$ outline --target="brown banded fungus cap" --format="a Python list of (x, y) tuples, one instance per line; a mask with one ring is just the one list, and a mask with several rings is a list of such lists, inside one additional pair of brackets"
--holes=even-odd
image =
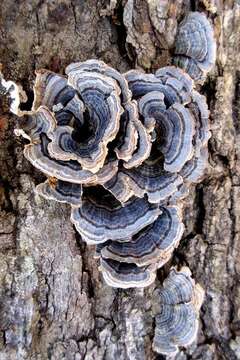
[(171, 269), (169, 276), (165, 280), (162, 287), (155, 290), (153, 297), (153, 303), (155, 315), (155, 333), (153, 341), (153, 349), (157, 352), (162, 354), (174, 356), (178, 351), (178, 347), (185, 347), (191, 344), (196, 339), (199, 323), (199, 312), (204, 296), (204, 292), (200, 285), (195, 283), (191, 276), (191, 271), (186, 267), (182, 267), (179, 272), (174, 268)]
[(186, 195), (190, 184), (201, 180), (208, 158), (207, 145), (210, 134), (206, 99), (195, 90), (193, 80), (181, 69), (174, 66), (165, 67), (152, 74), (147, 74), (134, 70), (122, 74), (101, 61), (89, 60), (84, 62), (74, 63), (67, 67), (65, 77), (46, 70), (37, 71), (34, 93), (34, 103), (31, 111), (20, 111), (18, 107), (19, 100), (16, 86), (0, 79), (1, 88), (10, 94), (12, 109), (19, 117), (19, 134), (30, 140), (24, 149), (24, 155), (36, 168), (46, 175), (47, 179), (44, 183), (37, 186), (36, 192), (45, 198), (70, 204), (72, 208), (71, 219), (82, 239), (88, 244), (96, 246), (96, 253), (104, 279), (111, 286), (124, 288), (148, 286), (154, 281), (156, 270), (167, 262), (178, 245), (183, 233), (181, 202)]

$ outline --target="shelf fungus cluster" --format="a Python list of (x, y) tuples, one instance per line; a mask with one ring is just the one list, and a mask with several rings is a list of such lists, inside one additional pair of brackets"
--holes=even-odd
[[(207, 144), (210, 136), (207, 104), (204, 96), (200, 95), (194, 88), (193, 80), (182, 70), (173, 66), (161, 68), (154, 74), (147, 74), (134, 70), (122, 74), (97, 59), (71, 64), (66, 69), (66, 77), (46, 70), (37, 71), (34, 89), (34, 101), (31, 111), (21, 111), (16, 105), (20, 98), (10, 95), (11, 108), (19, 117), (19, 126), (18, 133), (30, 141), (24, 148), (24, 154), (31, 164), (47, 176), (47, 180), (36, 188), (37, 193), (46, 198), (70, 204), (72, 208), (71, 219), (81, 237), (87, 244), (96, 246), (96, 257), (105, 280), (110, 286), (122, 288), (149, 286), (154, 280), (156, 271), (167, 262), (178, 245), (184, 230), (182, 219), (182, 198), (186, 195), (190, 184), (200, 180), (208, 159)], [(6, 82), (1, 81), (1, 85), (4, 89)]]
[(153, 296), (153, 300), (155, 316), (155, 333), (153, 341), (153, 349), (159, 353), (171, 356), (175, 355), (178, 351), (178, 347), (186, 347), (195, 341), (197, 335), (199, 320), (199, 310), (202, 304), (204, 296), (204, 292), (200, 285), (195, 283), (191, 276), (190, 270), (186, 267), (182, 267), (179, 272), (174, 268), (172, 268), (169, 275), (165, 280), (162, 287), (155, 290)]

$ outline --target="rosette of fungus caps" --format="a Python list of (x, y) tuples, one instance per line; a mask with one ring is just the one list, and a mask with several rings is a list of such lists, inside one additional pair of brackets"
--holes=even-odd
[[(179, 26), (176, 38), (174, 64), (181, 67), (171, 66), (161, 68), (154, 74), (148, 74), (135, 70), (122, 74), (100, 60), (90, 60), (69, 65), (64, 76), (45, 70), (37, 70), (34, 88), (34, 101), (31, 111), (20, 111), (19, 105), (22, 94), (17, 85), (0, 77), (0, 95), (4, 94), (9, 96), (10, 110), (19, 117), (18, 133), (30, 141), (24, 148), (24, 156), (46, 176), (46, 181), (36, 186), (36, 192), (47, 199), (69, 204), (71, 208), (71, 219), (83, 241), (95, 247), (96, 260), (107, 284), (119, 288), (145, 287), (153, 283), (157, 270), (169, 260), (180, 241), (184, 230), (182, 215), (183, 199), (187, 196), (190, 185), (201, 180), (208, 161), (209, 113), (205, 97), (195, 90), (193, 81), (202, 82), (208, 71), (214, 66), (216, 47), (212, 29), (205, 15), (196, 12), (188, 14)], [(187, 346), (195, 340), (198, 328), (199, 309), (203, 300), (203, 289), (193, 281), (189, 268), (184, 267), (178, 271), (173, 267), (161, 287), (154, 290), (153, 303), (155, 319), (155, 333), (152, 349), (166, 355), (175, 355), (180, 346)]]
[(22, 112), (18, 109), (20, 133), (29, 139), (29, 143), (25, 146), (24, 155), (33, 165), (47, 176), (47, 180), (37, 186), (36, 191), (45, 198), (67, 203), (72, 206), (71, 219), (81, 237), (87, 244), (96, 246), (96, 253), (104, 279), (110, 286), (123, 288), (148, 286), (154, 281), (156, 270), (167, 262), (178, 245), (184, 230), (181, 209), (181, 200), (190, 184), (200, 180), (207, 161), (207, 143), (210, 135), (206, 99), (194, 89), (193, 80), (182, 70), (173, 66), (161, 68), (154, 74), (147, 74), (134, 70), (121, 74), (101, 61), (95, 60), (68, 65), (65, 77), (46, 70), (38, 70), (34, 88), (34, 100), (32, 111)]

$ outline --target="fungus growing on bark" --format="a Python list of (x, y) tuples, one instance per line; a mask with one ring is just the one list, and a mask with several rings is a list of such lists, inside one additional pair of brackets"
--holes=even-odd
[(178, 244), (182, 236), (184, 228), (183, 224), (181, 221), (181, 215), (178, 208), (173, 206), (167, 206), (165, 207), (159, 207), (161, 212), (154, 222), (153, 222), (148, 226), (141, 230), (141, 229), (127, 241), (121, 241), (120, 237), (115, 241), (108, 242), (107, 247), (102, 247), (101, 252), (102, 257), (120, 262), (129, 263), (135, 263), (138, 267), (157, 264), (157, 267), (160, 267), (169, 260), (173, 250)]
[[(85, 243), (96, 245), (96, 251), (104, 279), (109, 285), (122, 288), (147, 286), (154, 281), (156, 270), (167, 262), (180, 241), (184, 229), (181, 212), (181, 201), (187, 193), (189, 185), (202, 177), (207, 160), (207, 143), (210, 135), (206, 99), (194, 89), (193, 79), (181, 69), (171, 66), (160, 69), (154, 74), (146, 74), (133, 69), (123, 75), (99, 60), (90, 60), (69, 65), (64, 76), (45, 70), (38, 70), (34, 90), (34, 103), (31, 111), (24, 111), (14, 108), (14, 112), (19, 116), (19, 134), (25, 136), (29, 141), (24, 150), (25, 157), (48, 178), (44, 183), (37, 186), (36, 192), (45, 198), (67, 203), (72, 206), (71, 219)], [(20, 101), (16, 98), (14, 104)]]
[(167, 355), (172, 356), (176, 354), (179, 346), (184, 347), (188, 346), (196, 339), (199, 323), (199, 312), (204, 296), (204, 291), (191, 277), (191, 272), (187, 267), (183, 267), (179, 272), (174, 268), (172, 268), (169, 275), (165, 280), (162, 287), (155, 290), (153, 297), (156, 327), (153, 342), (153, 348), (156, 352)]
[(216, 44), (214, 38), (213, 29), (205, 14), (197, 12), (190, 12), (179, 25), (175, 42), (174, 57), (174, 64), (184, 69), (194, 80), (202, 82), (205, 78), (207, 73), (212, 69), (215, 63), (216, 55)]

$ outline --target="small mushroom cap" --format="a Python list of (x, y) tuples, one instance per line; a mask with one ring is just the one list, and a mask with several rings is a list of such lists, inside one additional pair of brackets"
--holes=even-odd
[(180, 175), (173, 173), (166, 172), (163, 168), (163, 158), (159, 151), (152, 150), (151, 154), (147, 160), (145, 160), (143, 164), (135, 168), (129, 169), (120, 168), (118, 173), (115, 177), (104, 184), (104, 187), (110, 191), (119, 201), (123, 203), (129, 199), (133, 195), (142, 197), (146, 194), (150, 203), (158, 203), (161, 201), (166, 199), (175, 192), (183, 180)]
[(122, 126), (118, 134), (117, 143), (115, 150), (118, 158), (124, 160), (124, 167), (128, 168), (132, 168), (140, 165), (147, 159), (150, 154), (152, 145), (151, 138), (151, 132), (153, 131), (153, 127), (149, 128), (149, 127), (143, 125), (139, 118), (137, 102), (133, 101), (125, 104), (125, 112), (123, 113)]
[(89, 188), (89, 192), (86, 191), (82, 198), (82, 206), (78, 208), (72, 209), (71, 219), (77, 230), (85, 241), (89, 244), (95, 244), (103, 242), (109, 239), (114, 240), (123, 240), (127, 239), (149, 224), (153, 222), (161, 212), (158, 206), (153, 204), (149, 204), (145, 198), (140, 199), (140, 198), (133, 197), (126, 202), (123, 207), (109, 192), (98, 189), (94, 190)]
[(125, 105), (125, 110), (121, 117), (120, 122), (120, 128), (118, 134), (116, 138), (116, 144), (115, 151), (118, 158), (127, 162), (130, 160), (135, 150), (136, 152), (138, 139), (139, 137), (137, 129), (135, 125), (135, 119), (138, 118), (138, 111), (136, 103), (132, 102)]
[(123, 109), (120, 103), (120, 95), (121, 91), (116, 81), (110, 77), (97, 72), (80, 69), (78, 65), (76, 66), (69, 66), (67, 70), (68, 78), (68, 84), (74, 88), (80, 96), (84, 104), (88, 111), (90, 122), (89, 126), (91, 127), (92, 131), (89, 137), (84, 142), (80, 142), (78, 146), (71, 144), (69, 136), (65, 142), (59, 143), (61, 136), (54, 140), (55, 144), (55, 151), (59, 145), (58, 153), (60, 150), (77, 155), (79, 161), (84, 169), (89, 170), (95, 174), (103, 165), (108, 151), (107, 144), (116, 138), (120, 124), (120, 117), (123, 111)]
[(153, 92), (151, 98), (160, 93), (164, 94), (164, 101), (167, 107), (176, 103), (182, 103), (184, 104), (190, 101), (190, 97), (193, 87), (193, 82), (189, 75), (181, 69), (174, 66), (167, 66), (156, 71), (156, 75), (150, 74), (146, 74), (136, 70), (131, 70), (126, 73), (125, 76), (128, 81), (134, 99), (138, 99), (148, 94)]
[(129, 242), (121, 242), (113, 241), (101, 250), (101, 255), (103, 258), (107, 258), (121, 262), (128, 263), (134, 263), (138, 266), (144, 266), (156, 263), (158, 263), (158, 267), (163, 266), (169, 259), (174, 249), (178, 244), (182, 236), (184, 228), (183, 224), (181, 221), (181, 215), (178, 208), (173, 206), (168, 207), (160, 207), (162, 214), (150, 225), (146, 227), (135, 235)]
[(211, 136), (209, 118), (209, 112), (205, 96), (201, 95), (196, 91), (194, 90), (192, 93), (192, 102), (187, 105), (192, 114), (196, 120), (196, 124), (195, 143), (195, 155), (198, 157), (202, 148), (207, 146), (208, 140), (209, 140)]
[(159, 127), (159, 132), (165, 134), (161, 136), (164, 138), (164, 143), (160, 143), (158, 147), (160, 151), (164, 154), (164, 167), (166, 171), (173, 172), (179, 172), (187, 161), (190, 160), (193, 154), (193, 146), (192, 142), (195, 131), (195, 124), (194, 119), (192, 115), (189, 110), (180, 104), (173, 104), (164, 114), (164, 115), (157, 119)]
[[(178, 67), (174, 66), (167, 66), (157, 70), (155, 74), (156, 77), (161, 80), (164, 85), (166, 89), (165, 94), (167, 94), (167, 98), (170, 106), (171, 104), (178, 102), (185, 104), (191, 101), (190, 96), (193, 90), (194, 86), (193, 80), (191, 78), (187, 73)], [(172, 95), (172, 101), (170, 101), (171, 97), (168, 93)]]
[(184, 266), (180, 271), (176, 271), (176, 269), (171, 269), (169, 276), (164, 282), (162, 288), (155, 290), (153, 298), (155, 306), (155, 311), (157, 314), (155, 318), (156, 325), (153, 343), (153, 348), (156, 352), (167, 355), (176, 355), (179, 346), (188, 346), (196, 339), (198, 328), (199, 309), (203, 301), (204, 292), (200, 286), (195, 284), (194, 280), (191, 277), (191, 273), (189, 269)]
[(211, 70), (215, 63), (216, 57), (216, 43), (214, 38), (213, 29), (205, 14), (198, 12), (190, 12), (180, 24), (176, 38), (175, 45), (175, 54), (174, 61), (175, 65), (182, 67), (186, 71), (187, 71), (192, 78), (197, 81), (203, 81), (207, 73)]
[(46, 106), (50, 111), (54, 111), (54, 107), (61, 105), (61, 108), (64, 108), (71, 99), (75, 96), (76, 92), (72, 87), (68, 86), (66, 77), (44, 69), (36, 70), (36, 78), (34, 86), (34, 94), (33, 111), (35, 111), (41, 106)]
[(37, 143), (41, 142), (41, 133), (50, 134), (55, 130), (56, 126), (56, 121), (53, 115), (48, 109), (48, 108), (44, 106), (40, 106), (37, 111), (33, 112), (28, 112), (21, 117), (19, 123), (20, 128), (21, 126), (21, 133), (22, 135), (33, 143)]
[(32, 165), (41, 171), (46, 175), (50, 177), (55, 177), (60, 180), (77, 184), (101, 184), (107, 181), (116, 174), (118, 161), (110, 159), (102, 169), (96, 174), (94, 174), (87, 170), (83, 170), (81, 166), (78, 162), (74, 161), (65, 161), (53, 159), (50, 155), (48, 150), (48, 146), (51, 140), (47, 136), (46, 134), (42, 133), (41, 136), (41, 144), (35, 144), (31, 143), (25, 146), (24, 150), (24, 154), (27, 159), (32, 163)]
[(203, 178), (208, 162), (208, 151), (207, 147), (203, 147), (200, 151), (199, 155), (194, 157), (184, 165), (184, 166), (180, 173), (183, 179), (186, 181), (193, 183), (198, 183)]
[(38, 185), (35, 190), (36, 192), (37, 193), (47, 199), (54, 200), (63, 203), (67, 203), (74, 206), (80, 206), (81, 204), (82, 189), (82, 185), (78, 184), (75, 184), (55, 179), (49, 179), (45, 181), (45, 182)]
[(140, 288), (148, 286), (154, 282), (156, 275), (155, 273), (150, 271), (147, 267), (139, 268), (135, 264), (123, 263), (108, 259), (101, 259), (99, 270), (102, 272), (104, 279), (108, 285), (113, 287), (120, 288), (131, 288), (135, 287)]
[(68, 75), (72, 72), (76, 71), (93, 72), (98, 73), (110, 78), (114, 79), (118, 84), (121, 90), (121, 94), (123, 103), (126, 103), (130, 101), (132, 95), (130, 90), (129, 89), (128, 84), (124, 76), (114, 69), (102, 61), (94, 59), (91, 59), (84, 62), (79, 62), (70, 64), (66, 69), (66, 74)]

